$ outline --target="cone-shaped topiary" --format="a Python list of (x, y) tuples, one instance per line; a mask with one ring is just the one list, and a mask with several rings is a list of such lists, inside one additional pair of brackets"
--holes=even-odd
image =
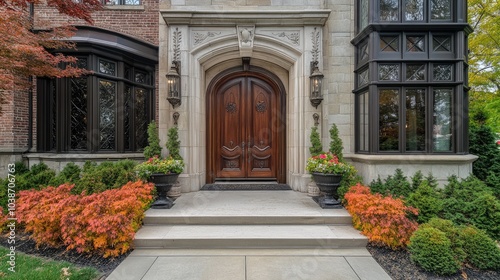
[(332, 126), (330, 130), (329, 129), (330, 135), (330, 140), (331, 138), (329, 149), (330, 152), (336, 155), (340, 161), (343, 161), (343, 145), (342, 141), (339, 136), (339, 132), (337, 126), (333, 123)]
[(180, 142), (178, 134), (178, 128), (179, 127), (175, 126), (171, 128), (168, 131), (166, 146), (169, 152), (169, 155), (173, 158), (177, 160), (183, 160), (183, 159), (180, 154)]
[(145, 148), (143, 153), (146, 159), (153, 158), (151, 157), (158, 156), (158, 158), (161, 154), (162, 149), (159, 143), (160, 141), (156, 124), (153, 120), (148, 126), (148, 146), (146, 147)]
[(320, 154), (321, 152), (322, 154), (322, 146), (319, 133), (317, 128), (316, 126), (311, 129), (310, 140), (311, 146), (309, 149), (311, 156), (315, 156)]

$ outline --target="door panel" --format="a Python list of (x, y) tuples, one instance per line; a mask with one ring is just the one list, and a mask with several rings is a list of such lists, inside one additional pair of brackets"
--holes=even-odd
[(278, 95), (268, 83), (253, 77), (238, 77), (227, 81), (215, 94), (215, 110), (216, 115), (211, 118), (215, 121), (214, 128), (216, 160), (215, 165), (215, 177), (219, 179), (254, 179), (258, 178), (277, 179), (277, 155), (278, 149), (275, 145), (278, 136), (277, 131), (272, 131), (273, 124), (277, 123)]
[(243, 106), (243, 86), (244, 79), (236, 79), (227, 84), (218, 95), (218, 107), (216, 119), (217, 123), (219, 155), (217, 162), (217, 177), (245, 177), (246, 173), (246, 159), (244, 158), (245, 146), (246, 141), (244, 128), (241, 124), (245, 122), (245, 112)]
[(255, 79), (249, 79), (250, 104), (249, 113), (250, 121), (248, 126), (250, 143), (248, 153), (249, 164), (248, 167), (248, 177), (276, 177), (274, 162), (275, 158), (273, 154), (276, 151), (273, 148), (274, 136), (271, 129), (273, 120), (272, 109), (273, 111), (273, 96), (271, 88)]

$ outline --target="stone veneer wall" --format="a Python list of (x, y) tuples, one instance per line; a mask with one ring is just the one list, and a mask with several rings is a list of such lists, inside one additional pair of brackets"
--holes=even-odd
[[(182, 40), (181, 47), (183, 103), (179, 108), (174, 109), (166, 102), (162, 104), (165, 92), (165, 85), (160, 82), (160, 134), (164, 143), (166, 131), (172, 124), (172, 114), (175, 110), (180, 113), (179, 130), (182, 145), (181, 152), (187, 162), (186, 172), (181, 177), (184, 192), (198, 190), (205, 182), (206, 170), (206, 151), (205, 106), (206, 88), (212, 77), (222, 70), (241, 64), (237, 38), (230, 35), (241, 25), (255, 25), (255, 44), (251, 60), (251, 65), (259, 66), (277, 74), (287, 89), (286, 109), (287, 113), (287, 182), (295, 190), (306, 191), (310, 177), (305, 171), (305, 163), (309, 155), (308, 151), (310, 130), (314, 124), (313, 114), (318, 113), (321, 117), (320, 128), (323, 134), (324, 146), (329, 145), (328, 130), (332, 122), (338, 123), (347, 150), (351, 150), (352, 110), (353, 48), (349, 41), (353, 37), (352, 22), (354, 7), (352, 1), (311, 1), (289, 0), (205, 1), (173, 0), (160, 3), (160, 11), (166, 13), (160, 21), (160, 78), (167, 72), (172, 60), (172, 35), (174, 28), (182, 32)], [(312, 44), (312, 33), (315, 27), (320, 30), (319, 66), (325, 75), (323, 91), (325, 100), (316, 110), (309, 102), (309, 81)], [(209, 31), (227, 32), (227, 39), (213, 40), (213, 46), (193, 46), (192, 33), (197, 27), (200, 10), (212, 13), (200, 28)], [(300, 44), (291, 47), (275, 42), (270, 30), (285, 31), (297, 30), (300, 34)], [(331, 14), (326, 23), (319, 24), (315, 21), (308, 22), (297, 16), (296, 25), (289, 15), (301, 11), (308, 17), (327, 17), (331, 9)], [(248, 14), (257, 11), (272, 13), (269, 19), (255, 22)], [(199, 54), (212, 47), (212, 58), (208, 59)], [(192, 19), (184, 14), (193, 12)], [(174, 19), (183, 16), (183, 21)]]
[[(367, 183), (381, 175), (383, 177), (392, 174), (397, 167), (411, 174), (421, 169), (424, 173), (432, 172), (443, 183), (451, 173), (465, 178), (471, 171), (471, 164), (476, 157), (469, 155), (453, 155), (449, 156), (431, 155), (418, 156), (398, 155), (364, 155), (354, 154), (355, 129), (354, 124), (354, 96), (352, 92), (354, 85), (354, 70), (355, 50), (350, 41), (355, 35), (355, 3), (351, 0), (308, 1), (304, 0), (239, 0), (235, 1), (213, 0), (174, 0), (160, 2), (160, 12), (168, 11), (160, 21), (160, 77), (164, 75), (170, 66), (172, 54), (172, 28), (178, 28), (183, 34), (185, 42), (189, 41), (194, 22), (207, 31), (218, 26), (233, 26), (244, 25), (252, 20), (229, 15), (230, 12), (248, 13), (252, 11), (275, 12), (275, 22), (268, 25), (285, 30), (290, 26), (278, 14), (293, 13), (297, 11), (329, 11), (329, 16), (324, 25), (302, 24), (298, 18), (296, 26), (301, 28), (304, 43), (299, 54), (290, 54), (290, 60), (284, 60), (282, 65), (272, 59), (287, 51), (285, 47), (267, 45), (267, 53), (260, 56), (254, 52), (251, 63), (279, 73), (289, 78), (281, 80), (287, 85), (287, 182), (296, 190), (305, 191), (310, 178), (303, 168), (308, 157), (309, 137), (314, 121), (312, 115), (317, 112), (320, 116), (320, 128), (323, 146), (326, 150), (330, 141), (328, 130), (334, 122), (338, 126), (344, 145), (344, 152), (348, 160), (352, 161)], [(165, 85), (160, 82), (160, 130), (164, 135), (172, 122), (171, 114), (175, 111), (181, 112), (180, 133), (183, 145), (181, 150), (187, 161), (188, 167), (181, 178), (184, 192), (197, 190), (204, 184), (206, 168), (205, 113), (204, 102), (206, 86), (214, 75), (224, 69), (239, 64), (238, 47), (234, 42), (218, 40), (214, 44), (220, 45), (214, 48), (213, 56), (217, 57), (226, 52), (225, 62), (219, 57), (218, 66), (204, 64), (201, 57), (193, 53), (201, 52), (199, 47), (192, 48), (184, 43), (181, 50), (183, 89), (187, 96), (183, 100), (183, 105), (176, 109), (162, 103)], [(316, 109), (309, 104), (309, 65), (311, 58), (310, 34), (313, 26), (322, 29), (319, 68), (325, 75), (323, 87), (324, 102)], [(213, 12), (205, 21), (197, 21), (197, 12), (202, 11)], [(256, 24), (256, 35), (265, 28), (264, 23)], [(184, 21), (177, 21), (170, 19), (177, 16), (184, 17)], [(225, 45), (233, 50), (222, 50)], [(185, 15), (192, 11), (192, 18)]]

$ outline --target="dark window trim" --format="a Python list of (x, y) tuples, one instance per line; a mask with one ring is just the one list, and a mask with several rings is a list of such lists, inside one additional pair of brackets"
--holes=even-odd
[[(37, 83), (38, 89), (38, 110), (37, 149), (41, 152), (72, 153), (115, 153), (134, 152), (138, 151), (135, 137), (136, 131), (134, 114), (136, 110), (134, 92), (137, 87), (148, 91), (145, 97), (145, 106), (146, 120), (150, 121), (154, 119), (155, 107), (155, 86), (136, 82), (118, 76), (123, 76), (124, 65), (138, 65), (138, 63), (117, 61), (117, 77), (95, 72), (91, 75), (86, 76), (88, 85), (87, 93), (87, 149), (71, 149), (71, 124), (70, 120), (71, 108), (71, 82), (71, 78), (53, 79), (54, 80), (40, 78)], [(111, 150), (101, 150), (99, 140), (99, 80), (104, 80), (116, 83), (115, 120), (116, 124), (115, 137), (115, 148)], [(125, 113), (121, 109), (124, 102), (123, 94), (125, 86), (130, 86), (132, 97), (130, 108), (130, 117), (131, 121), (130, 128), (130, 150), (124, 150), (124, 119)], [(88, 58), (88, 68), (93, 69), (98, 66), (99, 59), (113, 60), (105, 56), (92, 54), (81, 54), (77, 56)], [(52, 147), (50, 143), (52, 135), (51, 124), (51, 114), (55, 110), (56, 116), (56, 147)], [(132, 71), (138, 70), (147, 73), (149, 83), (154, 81), (155, 72), (146, 70), (154, 68), (151, 64), (140, 68), (132, 67)], [(54, 93), (56, 97), (55, 108), (51, 108), (49, 103)], [(51, 92), (50, 87), (55, 84), (55, 92)]]
[[(463, 138), (468, 136), (467, 128), (460, 124), (457, 124), (457, 120), (468, 110), (465, 106), (464, 101), (467, 97), (467, 93), (463, 91), (463, 87), (452, 84), (434, 85), (436, 84), (409, 84), (404, 86), (381, 85), (377, 86), (371, 85), (368, 90), (366, 88), (355, 93), (355, 149), (356, 153), (367, 154), (424, 154), (435, 155), (440, 154), (444, 155), (449, 154), (462, 154), (467, 152), (467, 141)], [(399, 92), (399, 108), (398, 112), (399, 116), (399, 138), (398, 151), (380, 151), (379, 146), (379, 91), (385, 89), (397, 89)], [(405, 128), (406, 118), (406, 113), (405, 98), (407, 89), (425, 89), (425, 121), (426, 125), (425, 129), (426, 133), (425, 147), (425, 151), (406, 151), (406, 132)], [(434, 93), (434, 89), (452, 89), (451, 108), (452, 138), (451, 142), (452, 148), (450, 151), (433, 151), (432, 126), (433, 128)], [(359, 121), (360, 105), (359, 98), (365, 92), (369, 92), (369, 124), (368, 128), (369, 134), (369, 151), (364, 151), (360, 150), (359, 134), (360, 119)]]

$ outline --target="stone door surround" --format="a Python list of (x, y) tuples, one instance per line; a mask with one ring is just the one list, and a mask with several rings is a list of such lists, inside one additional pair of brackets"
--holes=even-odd
[[(179, 130), (181, 141), (181, 153), (186, 161), (187, 167), (179, 179), (182, 185), (183, 192), (198, 191), (206, 182), (208, 145), (207, 141), (206, 106), (208, 86), (218, 74), (229, 69), (242, 66), (242, 57), (250, 58), (250, 66), (260, 67), (276, 75), (285, 88), (286, 120), (286, 160), (285, 173), (286, 181), (292, 188), (297, 190), (308, 184), (309, 176), (305, 172), (305, 160), (307, 156), (308, 128), (313, 126), (312, 114), (322, 110), (321, 106), (316, 109), (309, 104), (309, 87), (310, 63), (313, 58), (314, 39), (319, 36), (321, 42), (323, 28), (331, 10), (233, 10), (227, 11), (201, 10), (197, 11), (181, 10), (177, 7), (161, 11), (160, 30), (159, 103), (160, 135), (164, 135), (173, 122), (172, 116), (174, 112), (180, 113)], [(181, 107), (173, 109), (166, 100), (166, 86), (163, 80), (171, 64), (174, 50), (180, 53), (183, 100)], [(180, 36), (174, 43), (173, 37), (174, 31)], [(318, 51), (321, 58), (322, 50), (321, 43)], [(163, 143), (167, 136), (161, 136)], [(320, 58), (320, 70), (323, 65)]]

